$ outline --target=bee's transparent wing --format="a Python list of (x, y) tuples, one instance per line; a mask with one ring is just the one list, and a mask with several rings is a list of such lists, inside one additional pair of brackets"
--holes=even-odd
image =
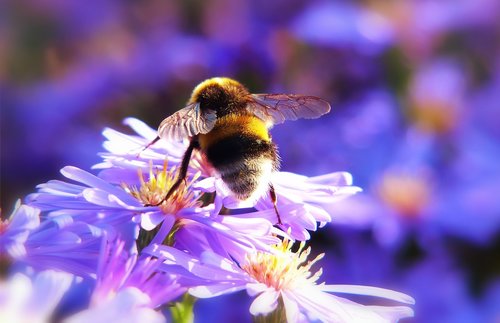
[(216, 120), (216, 112), (212, 110), (202, 113), (198, 103), (193, 103), (171, 115), (162, 121), (158, 129), (158, 137), (171, 141), (178, 141), (202, 133), (202, 134), (207, 133), (214, 127)]
[(296, 120), (300, 118), (312, 119), (317, 118), (329, 112), (330, 110), (330, 104), (326, 101), (317, 97), (291, 94), (252, 94), (253, 102), (250, 102), (247, 106), (247, 110), (266, 122), (269, 122), (273, 124), (278, 124), (282, 123), (286, 120)]

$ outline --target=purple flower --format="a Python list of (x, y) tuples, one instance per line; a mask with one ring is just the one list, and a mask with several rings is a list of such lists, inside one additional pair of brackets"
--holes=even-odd
[(424, 131), (437, 134), (451, 132), (457, 129), (463, 121), (465, 116), (464, 106), (465, 86), (466, 81), (464, 67), (451, 60), (437, 59), (429, 63), (420, 67), (416, 72), (409, 86), (409, 91), (410, 115), (415, 125)]
[(17, 258), (26, 254), (26, 250), (24, 245), (31, 231), (35, 229), (39, 226), (40, 222), (39, 216), (40, 210), (26, 205), (21, 205), (19, 200), (16, 205), (15, 209), (8, 219), (4, 221), (0, 221), (0, 256), (7, 254), (12, 258)]
[[(358, 187), (352, 186), (352, 178), (350, 174), (345, 172), (337, 172), (311, 178), (293, 173), (283, 172), (275, 172), (272, 179), (277, 197), (277, 207), (282, 224), (276, 224), (284, 231), (288, 232), (293, 239), (302, 240), (308, 240), (310, 236), (307, 230), (316, 231), (318, 221), (321, 227), (332, 220), (332, 214), (335, 218), (335, 203), (362, 190)], [(193, 185), (207, 192), (216, 191), (216, 202), (229, 208), (254, 207), (258, 210), (263, 211), (273, 210), (273, 212), (259, 213), (248, 213), (247, 216), (264, 216), (273, 223), (277, 223), (278, 221), (269, 193), (255, 201), (239, 201), (232, 196), (220, 179), (209, 178)]]
[[(352, 186), (352, 176), (344, 171), (311, 178), (291, 173), (279, 172), (273, 174), (272, 182), (275, 187), (278, 198), (278, 209), (281, 219), (280, 228), (290, 232), (292, 239), (307, 240), (310, 236), (307, 230), (317, 230), (317, 221), (322, 226), (326, 223), (331, 221), (331, 213), (336, 202), (361, 190), (360, 188)], [(140, 136), (131, 136), (109, 129), (104, 130), (104, 134), (108, 139), (103, 146), (110, 152), (102, 154), (104, 162), (94, 167), (102, 170), (98, 176), (112, 183), (144, 184), (144, 180), (137, 179), (137, 168), (142, 172), (150, 168), (150, 181), (153, 176), (151, 169), (163, 169), (163, 172), (173, 172), (173, 168), (178, 166), (186, 148), (185, 143), (159, 141), (145, 150), (140, 152), (157, 136), (157, 132), (137, 119), (128, 118), (124, 121)], [(216, 192), (215, 205), (214, 211), (219, 211), (222, 206), (230, 208), (255, 207), (259, 210), (265, 211), (273, 208), (269, 195), (263, 196), (257, 200), (241, 201), (236, 200), (202, 155), (198, 153), (190, 161), (191, 168), (188, 174), (191, 186), (203, 192)], [(246, 215), (253, 217), (265, 216), (271, 223), (278, 223), (276, 212), (265, 212), (263, 213), (250, 213)], [(146, 229), (150, 230), (158, 225), (164, 217), (160, 214), (152, 214), (146, 218), (151, 222)], [(145, 221), (141, 224), (145, 227)]]
[[(113, 185), (89, 173), (74, 167), (66, 167), (61, 170), (63, 175), (82, 184), (72, 184), (60, 181), (50, 181), (39, 186), (39, 192), (29, 195), (27, 199), (31, 204), (47, 212), (53, 220), (70, 216), (78, 221), (82, 221), (103, 229), (112, 234), (121, 233), (114, 228), (133, 225), (140, 222), (142, 228), (147, 231), (160, 228), (151, 242), (162, 243), (172, 230), (179, 232), (175, 239), (176, 243), (185, 247), (194, 245), (190, 241), (199, 240), (201, 246), (212, 245), (212, 249), (263, 249), (270, 243), (277, 242), (270, 234), (277, 232), (266, 218), (219, 215), (221, 206), (212, 204), (200, 208), (197, 201), (198, 194), (187, 187), (181, 188), (167, 201), (158, 206), (144, 206), (144, 204), (154, 204), (162, 199), (175, 177), (172, 171), (163, 170), (156, 173), (151, 170), (147, 181), (141, 177), (139, 181), (140, 187), (129, 186), (125, 184), (121, 187)], [(133, 242), (135, 235), (128, 235), (129, 242)]]
[(9, 260), (18, 262), (39, 269), (58, 269), (82, 276), (89, 276), (95, 274), (94, 268), (97, 257), (101, 231), (85, 223), (75, 222), (71, 218), (62, 216), (55, 221), (47, 220), (41, 223), (39, 217), (40, 209), (18, 203), (15, 210), (8, 221), (2, 224), (0, 239), (0, 256), (7, 256)]
[(62, 217), (56, 221), (46, 220), (35, 230), (29, 236), (25, 244), (26, 251), (26, 255), (21, 257), (15, 259), (36, 269), (56, 269), (80, 276), (95, 276), (95, 266), (97, 261), (101, 239), (102, 231), (86, 223), (80, 222), (74, 222), (70, 217), (65, 217), (63, 221)]
[(394, 41), (394, 31), (388, 20), (368, 9), (360, 6), (336, 3), (321, 3), (318, 5), (310, 5), (295, 21), (291, 29), (297, 37), (313, 44), (326, 45), (341, 47), (354, 47), (362, 51), (379, 53), (379, 52)]
[(69, 323), (84, 322), (107, 322), (112, 321), (135, 322), (164, 322), (165, 318), (160, 312), (154, 311), (159, 307), (173, 300), (186, 291), (186, 288), (180, 286), (173, 277), (164, 272), (158, 271), (158, 268), (161, 264), (161, 260), (148, 257), (138, 258), (138, 254), (125, 251), (125, 241), (116, 238), (113, 243), (105, 239), (101, 252), (97, 272), (97, 283), (92, 295), (90, 308), (76, 314), (64, 321)]
[[(196, 214), (196, 216), (185, 216), (176, 224), (175, 239), (174, 247), (185, 250), (197, 255), (209, 250), (229, 257), (229, 255), (238, 260), (246, 253), (258, 250), (268, 250), (270, 245), (275, 244), (279, 241), (277, 236), (285, 236), (284, 232), (274, 227), (269, 219), (273, 219), (275, 215), (274, 209), (257, 212), (235, 214), (233, 215), (221, 215), (216, 205), (211, 205), (204, 208), (204, 211)], [(162, 242), (155, 239), (153, 243)]]
[(71, 284), (73, 276), (67, 273), (52, 271), (54, 270), (47, 270), (30, 277), (22, 273), (16, 273), (5, 281), (0, 281), (0, 322), (23, 322), (42, 323), (51, 322), (52, 313)]
[(138, 200), (121, 187), (113, 185), (87, 172), (77, 168), (69, 166), (61, 169), (61, 174), (79, 183), (77, 184), (54, 180), (38, 186), (39, 191), (27, 197), (28, 204), (39, 207), (43, 211), (48, 213), (49, 218), (58, 219), (70, 217), (103, 229), (110, 233), (116, 233), (116, 228), (122, 231), (131, 227), (135, 227), (135, 223), (141, 221), (142, 216), (146, 217), (152, 214), (160, 212), (159, 207), (146, 207)]
[[(284, 312), (287, 320), (292, 322), (317, 319), (327, 322), (389, 322), (414, 315), (410, 307), (402, 306), (364, 306), (329, 293), (368, 295), (380, 297), (411, 305), (415, 302), (410, 296), (393, 291), (369, 286), (316, 284), (322, 273), (321, 269), (315, 273), (311, 272), (311, 266), (324, 256), (320, 255), (311, 261), (306, 261), (311, 248), (304, 249), (304, 242), (295, 253), (291, 251), (292, 244), (285, 240), (282, 244), (276, 245), (271, 252), (257, 251), (246, 255), (244, 261), (238, 262), (207, 251), (197, 258), (171, 247), (155, 245), (149, 246), (145, 251), (150, 254), (165, 259), (166, 270), (177, 267), (177, 272), (193, 279), (193, 275), (199, 278), (198, 286), (190, 288), (189, 292), (196, 297), (207, 298), (243, 290), (247, 291), (251, 297), (256, 297), (249, 309), (252, 315), (267, 315), (278, 309)], [(178, 268), (183, 267), (184, 272)]]

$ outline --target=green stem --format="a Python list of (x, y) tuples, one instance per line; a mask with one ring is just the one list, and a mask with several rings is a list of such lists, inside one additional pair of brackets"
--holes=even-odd
[(170, 307), (170, 311), (172, 316), (173, 323), (190, 323), (194, 322), (194, 311), (193, 311), (196, 298), (187, 293), (185, 293), (183, 297), (182, 301), (174, 303), (172, 307)]

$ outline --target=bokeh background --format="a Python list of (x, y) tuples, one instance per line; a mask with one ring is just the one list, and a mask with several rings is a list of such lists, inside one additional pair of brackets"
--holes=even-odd
[[(155, 128), (163, 118), (182, 107), (196, 84), (212, 76), (228, 76), (237, 79), (255, 93), (275, 92), (313, 94), (332, 102), (332, 113), (320, 119), (291, 122), (275, 127), (272, 133), (283, 157), (282, 169), (311, 176), (341, 170), (349, 171), (365, 192), (336, 206), (333, 223), (313, 234), (314, 253), (325, 252), (323, 280), (329, 283), (365, 284), (395, 289), (416, 297), (414, 322), (500, 322), (500, 2), (496, 0), (465, 0), (307, 1), (303, 0), (117, 1), (18, 0), (5, 2), (0, 14), (1, 144), (1, 206), (4, 216), (10, 214), (16, 200), (35, 190), (35, 185), (60, 176), (58, 170), (67, 164), (87, 169), (99, 161), (104, 126), (127, 131), (121, 122), (125, 117), (138, 117)], [(226, 320), (239, 319), (247, 310), (245, 294), (198, 302), (197, 314), (208, 321), (221, 309)]]

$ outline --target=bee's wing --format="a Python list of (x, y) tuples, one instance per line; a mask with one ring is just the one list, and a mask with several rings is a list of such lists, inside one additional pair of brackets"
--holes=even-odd
[(317, 97), (291, 94), (251, 94), (253, 100), (247, 105), (247, 110), (266, 122), (270, 122), (273, 124), (277, 124), (282, 123), (286, 120), (296, 120), (300, 118), (312, 119), (317, 118), (329, 112), (330, 110), (330, 104), (326, 101)]
[(175, 141), (178, 141), (202, 133), (202, 134), (207, 133), (214, 127), (216, 120), (216, 112), (212, 110), (203, 113), (200, 111), (200, 107), (198, 103), (193, 103), (171, 115), (162, 121), (158, 129), (158, 136), (164, 139)]

